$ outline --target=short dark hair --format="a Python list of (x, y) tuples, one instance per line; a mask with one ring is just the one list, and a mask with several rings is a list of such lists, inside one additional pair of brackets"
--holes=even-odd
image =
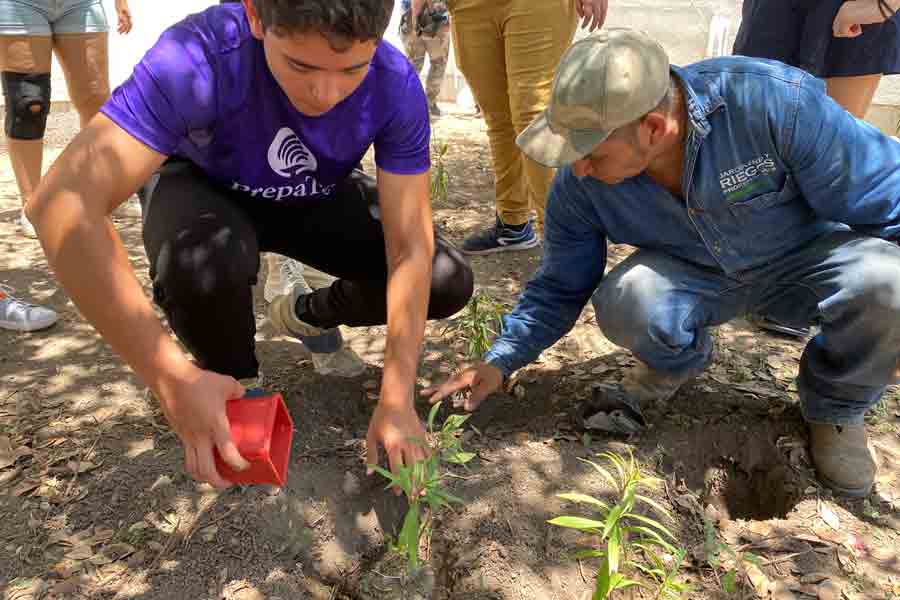
[(316, 30), (326, 37), (335, 50), (346, 49), (354, 41), (380, 40), (386, 30), (393, 11), (394, 0), (252, 0), (265, 30), (271, 29), (278, 35), (288, 35)]

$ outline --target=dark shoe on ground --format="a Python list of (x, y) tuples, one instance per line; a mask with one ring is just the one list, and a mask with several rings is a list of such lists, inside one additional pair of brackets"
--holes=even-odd
[(647, 423), (642, 414), (643, 408), (669, 400), (682, 385), (694, 377), (696, 373), (677, 376), (651, 369), (643, 363), (629, 369), (622, 381), (614, 384), (599, 384), (594, 387), (592, 397), (582, 412), (581, 423), (583, 428), (628, 435), (636, 433), (645, 427)]
[(431, 101), (433, 102), (429, 102), (429, 113), (431, 117), (435, 118), (439, 118), (443, 116), (443, 113), (435, 101)]
[(534, 230), (532, 219), (521, 225), (506, 225), (497, 217), (493, 227), (479, 232), (466, 239), (463, 244), (461, 249), (464, 254), (471, 255), (479, 255), (507, 251), (524, 250), (536, 247), (540, 242)]
[(857, 497), (869, 496), (873, 486), (877, 470), (877, 466), (874, 454), (868, 445), (866, 430), (864, 425), (850, 425), (842, 426), (815, 424), (809, 424), (810, 434), (810, 455), (821, 482), (837, 493)]

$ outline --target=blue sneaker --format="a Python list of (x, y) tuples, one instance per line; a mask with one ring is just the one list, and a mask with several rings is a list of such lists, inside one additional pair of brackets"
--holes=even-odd
[(533, 229), (533, 219), (520, 226), (512, 226), (504, 224), (498, 216), (493, 227), (479, 232), (465, 240), (461, 249), (464, 254), (471, 255), (480, 255), (506, 251), (525, 250), (538, 246), (540, 242)]

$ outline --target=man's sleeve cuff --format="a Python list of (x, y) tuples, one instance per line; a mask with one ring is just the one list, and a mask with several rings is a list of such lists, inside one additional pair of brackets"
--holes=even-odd
[(508, 378), (516, 369), (512, 362), (505, 358), (490, 351), (484, 356), (484, 361), (502, 372), (504, 379)]

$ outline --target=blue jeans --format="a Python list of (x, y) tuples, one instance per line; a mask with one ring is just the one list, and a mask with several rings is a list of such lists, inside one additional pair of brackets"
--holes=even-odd
[(109, 28), (103, 4), (100, 0), (0, 0), (0, 35), (33, 36), (50, 36), (55, 34), (98, 33), (107, 32)]
[(651, 368), (677, 375), (700, 372), (710, 360), (713, 343), (708, 329), (746, 314), (764, 314), (799, 328), (816, 322), (822, 329), (807, 345), (801, 359), (798, 388), (804, 418), (811, 423), (846, 425), (862, 423), (866, 411), (877, 404), (886, 386), (892, 384), (900, 350), (900, 248), (893, 243), (847, 231), (838, 231), (821, 237), (774, 263), (730, 277), (719, 271), (703, 268), (657, 251), (639, 250), (609, 272), (592, 297), (599, 326), (610, 341), (631, 351)]

